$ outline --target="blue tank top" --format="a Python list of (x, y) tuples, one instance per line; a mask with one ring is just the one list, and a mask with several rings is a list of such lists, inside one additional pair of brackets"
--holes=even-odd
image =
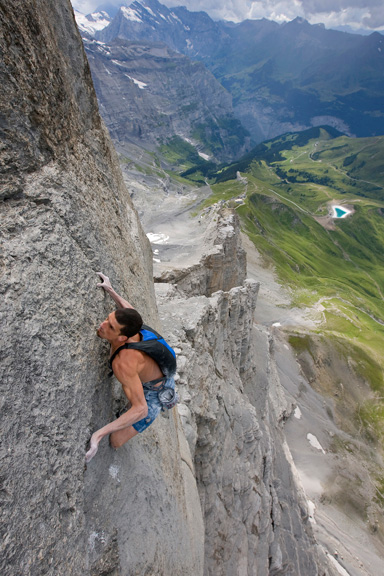
[(174, 376), (176, 372), (176, 355), (174, 351), (164, 339), (162, 336), (149, 326), (143, 325), (140, 331), (141, 338), (140, 342), (127, 343), (118, 348), (113, 354), (110, 359), (109, 362), (111, 370), (113, 371), (112, 363), (117, 354), (123, 349), (135, 349), (144, 352), (154, 359), (158, 365), (164, 376), (169, 377)]

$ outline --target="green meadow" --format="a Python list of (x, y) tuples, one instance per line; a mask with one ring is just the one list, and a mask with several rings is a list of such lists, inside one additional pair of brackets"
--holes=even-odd
[[(207, 202), (211, 203), (223, 200), (237, 209), (243, 228), (268, 265), (274, 265), (280, 282), (290, 291), (294, 305), (315, 307), (322, 321), (315, 332), (331, 341), (337, 342), (346, 363), (352, 358), (357, 378), (363, 379), (370, 389), (364, 402), (355, 407), (370, 442), (384, 440), (384, 383), (383, 376), (384, 340), (384, 137), (355, 139), (338, 135), (333, 129), (316, 128), (300, 134), (288, 134), (260, 145), (241, 161), (206, 174), (212, 186), (212, 195)], [(332, 219), (332, 204), (344, 205), (353, 212), (346, 218)], [(294, 338), (291, 343), (295, 347), (299, 343)]]

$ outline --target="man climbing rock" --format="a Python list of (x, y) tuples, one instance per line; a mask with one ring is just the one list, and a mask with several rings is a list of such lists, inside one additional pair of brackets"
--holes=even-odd
[(98, 449), (98, 444), (104, 436), (110, 435), (110, 443), (113, 448), (117, 449), (137, 434), (142, 432), (151, 425), (162, 409), (174, 406), (178, 399), (175, 390), (174, 376), (176, 371), (176, 363), (175, 352), (156, 331), (149, 327), (144, 325), (140, 314), (125, 300), (116, 293), (112, 287), (109, 278), (102, 273), (98, 273), (102, 282), (96, 285), (102, 288), (110, 295), (117, 305), (118, 309), (110, 314), (97, 330), (97, 336), (110, 342), (110, 366), (115, 376), (121, 384), (130, 405), (129, 409), (114, 421), (93, 433), (90, 442), (90, 446), (85, 458), (88, 463), (95, 455)]

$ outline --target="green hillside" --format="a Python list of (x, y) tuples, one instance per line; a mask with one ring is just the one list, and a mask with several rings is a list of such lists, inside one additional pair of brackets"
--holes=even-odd
[[(324, 128), (316, 128), (299, 134), (288, 134), (260, 145), (241, 161), (210, 175), (213, 193), (210, 202), (225, 200), (236, 206), (245, 230), (267, 263), (275, 266), (280, 282), (291, 291), (294, 304), (298, 306), (311, 306), (318, 310), (319, 324), (316, 336), (322, 335), (335, 344), (344, 356), (346, 363), (354, 363), (356, 376), (369, 385), (371, 391), (363, 404), (354, 407), (359, 410), (359, 422), (363, 421), (367, 437), (384, 440), (384, 382), (383, 378), (384, 344), (384, 137), (357, 139), (351, 139)], [(335, 204), (347, 207), (352, 212), (345, 218), (334, 219), (332, 208)], [(300, 347), (298, 339), (292, 338), (292, 344)], [(310, 338), (307, 342), (309, 352), (311, 348)]]

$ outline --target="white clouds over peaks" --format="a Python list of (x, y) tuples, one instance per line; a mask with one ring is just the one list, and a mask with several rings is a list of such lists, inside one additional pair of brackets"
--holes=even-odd
[[(253, 19), (265, 18), (279, 22), (289, 21), (299, 16), (306, 19), (313, 24), (322, 22), (328, 27), (347, 25), (356, 28), (384, 29), (384, 0), (160, 0), (160, 2), (170, 8), (183, 5), (191, 11), (206, 11), (214, 20), (230, 20), (238, 22), (248, 18)], [(94, 11), (104, 2), (118, 6), (131, 4), (133, 0), (72, 0), (72, 5), (78, 10), (86, 14)]]
[(163, 4), (169, 7), (184, 5), (191, 11), (202, 10), (208, 12), (212, 18), (239, 21), (249, 18), (254, 19), (265, 18), (279, 22), (289, 21), (297, 17), (302, 17), (313, 23), (323, 22), (326, 26), (332, 26), (349, 25), (356, 28), (364, 26), (375, 29), (384, 27), (384, 0), (220, 0), (163, 0)]

